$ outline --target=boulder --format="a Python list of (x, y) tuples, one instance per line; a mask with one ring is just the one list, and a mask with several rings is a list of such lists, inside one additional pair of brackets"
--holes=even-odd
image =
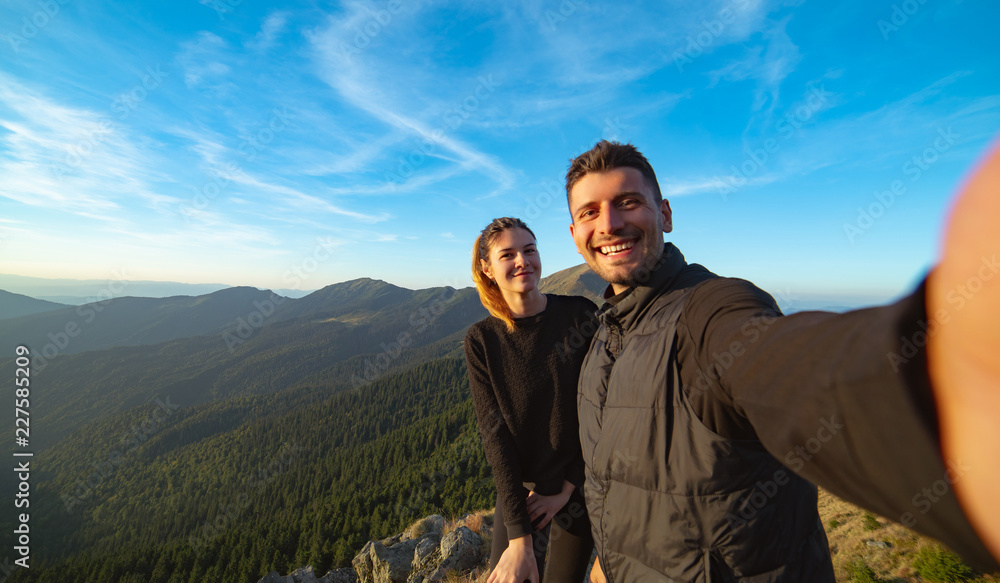
[(480, 563), (482, 559), (482, 540), (480, 536), (465, 526), (461, 526), (443, 537), (440, 548), (443, 561), (442, 566), (447, 564), (448, 568), (462, 571), (471, 569)]
[(410, 573), (415, 549), (419, 542), (416, 538), (386, 546), (381, 541), (371, 541), (367, 543), (360, 554), (352, 561), (360, 583), (405, 583)]

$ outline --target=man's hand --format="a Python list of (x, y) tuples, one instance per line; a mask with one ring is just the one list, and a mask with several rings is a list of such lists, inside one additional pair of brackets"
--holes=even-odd
[(591, 570), (589, 579), (590, 583), (607, 583), (607, 579), (599, 563), (599, 558), (595, 557), (595, 561)]
[[(575, 488), (570, 482), (564, 481), (562, 490), (559, 494), (547, 496), (537, 494), (533, 491), (529, 492), (526, 502), (527, 509), (531, 520), (536, 530), (540, 530), (546, 526), (552, 519), (554, 515), (566, 505), (570, 496)], [(539, 523), (535, 522), (539, 517), (543, 517)]]
[(529, 534), (510, 541), (500, 560), (488, 579), (487, 583), (523, 583), (528, 580), (532, 583), (539, 583), (539, 575), (536, 562), (532, 548), (532, 538)]
[(969, 473), (954, 483), (955, 491), (970, 521), (994, 556), (1000, 561), (1000, 497), (996, 494), (1000, 480), (1000, 321), (1000, 168), (1000, 148), (995, 144), (993, 150), (964, 187), (954, 207), (947, 228), (941, 262), (928, 277), (927, 294), (928, 317), (940, 322), (935, 333), (929, 334), (928, 351), (929, 370), (939, 414), (944, 461), (969, 466)]

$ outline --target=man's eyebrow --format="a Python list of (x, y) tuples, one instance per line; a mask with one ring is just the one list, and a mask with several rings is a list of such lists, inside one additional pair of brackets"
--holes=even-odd
[[(614, 202), (626, 197), (638, 197), (644, 200), (646, 198), (645, 194), (639, 191), (633, 191), (622, 191), (616, 194), (615, 195), (612, 200)], [(596, 201), (590, 201), (581, 204), (571, 211), (575, 214), (584, 208), (596, 204)]]

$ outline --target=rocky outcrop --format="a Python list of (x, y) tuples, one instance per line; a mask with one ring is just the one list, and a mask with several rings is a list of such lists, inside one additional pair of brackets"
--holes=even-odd
[(288, 575), (282, 576), (275, 571), (273, 571), (260, 580), (258, 583), (357, 583), (357, 576), (354, 570), (349, 568), (344, 568), (331, 570), (321, 578), (317, 578), (312, 567), (308, 566), (299, 569)]
[(442, 581), (448, 573), (469, 571), (482, 563), (485, 558), (483, 540), (480, 535), (466, 526), (460, 526), (445, 534), (446, 520), (438, 515), (432, 515), (416, 523), (405, 532), (380, 541), (368, 541), (352, 562), (353, 568), (331, 570), (321, 578), (316, 577), (311, 567), (304, 567), (284, 577), (273, 571), (257, 583), (436, 583)]

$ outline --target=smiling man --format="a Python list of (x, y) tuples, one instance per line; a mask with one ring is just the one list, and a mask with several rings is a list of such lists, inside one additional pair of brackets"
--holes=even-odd
[[(956, 413), (942, 405), (938, 379), (928, 369), (925, 351), (894, 361), (890, 356), (928, 324), (927, 307), (937, 296), (925, 296), (926, 285), (895, 305), (840, 314), (807, 312), (784, 317), (771, 297), (748, 281), (717, 276), (698, 264), (688, 264), (678, 249), (662, 239), (672, 228), (671, 208), (661, 195), (654, 172), (646, 158), (631, 145), (603, 141), (571, 162), (566, 184), (573, 240), (590, 268), (610, 284), (599, 314), (601, 325), (581, 370), (578, 399), (581, 439), (586, 469), (585, 494), (599, 556), (591, 580), (714, 582), (834, 582), (830, 553), (816, 506), (818, 483), (840, 496), (946, 542), (979, 567), (996, 568), (996, 564), (968, 522), (950, 481), (930, 507), (914, 505), (913, 497), (956, 472), (958, 459), (942, 457), (942, 442), (950, 439), (938, 426)], [(981, 465), (958, 484), (980, 483), (996, 472)]]

